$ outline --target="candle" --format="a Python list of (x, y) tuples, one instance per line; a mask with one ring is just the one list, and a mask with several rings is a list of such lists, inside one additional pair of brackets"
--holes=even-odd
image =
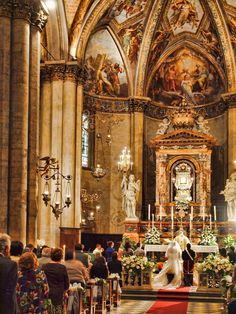
[(162, 219), (162, 205), (160, 205), (160, 222)]
[(174, 209), (172, 205), (171, 207), (171, 228), (173, 231), (174, 227)]
[(63, 258), (65, 261), (65, 255), (66, 249), (66, 245), (64, 243), (63, 248)]
[(210, 213), (209, 218), (210, 216), (210, 229), (212, 229), (212, 217)]
[(214, 212), (214, 220), (216, 223), (216, 206), (215, 205), (213, 206)]
[(193, 220), (193, 206), (191, 206), (191, 211), (190, 220)]
[(154, 214), (152, 214), (152, 229), (154, 226)]
[(203, 221), (205, 221), (205, 206), (203, 206), (202, 211)]
[(150, 222), (150, 218), (151, 208), (150, 204), (148, 204), (148, 219)]
[(192, 225), (192, 217), (190, 213), (190, 233), (191, 235)]

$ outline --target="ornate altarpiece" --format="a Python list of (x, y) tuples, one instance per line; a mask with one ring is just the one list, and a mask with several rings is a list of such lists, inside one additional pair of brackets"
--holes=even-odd
[(211, 161), (212, 147), (217, 144), (216, 140), (213, 136), (198, 131), (186, 129), (182, 129), (172, 130), (171, 132), (155, 136), (151, 141), (151, 145), (155, 148), (156, 154), (156, 208), (158, 213), (161, 204), (163, 208), (162, 216), (170, 213), (170, 207), (175, 204), (173, 189), (173, 170), (174, 166), (183, 163), (187, 164), (191, 170), (191, 177), (193, 181), (191, 191), (192, 201), (188, 204), (194, 206), (195, 214), (201, 214), (199, 209), (205, 206), (206, 214), (208, 213), (211, 205)]

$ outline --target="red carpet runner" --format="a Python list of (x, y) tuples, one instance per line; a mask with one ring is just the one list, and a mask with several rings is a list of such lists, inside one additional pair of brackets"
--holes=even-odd
[[(161, 291), (161, 296), (162, 300), (157, 300), (146, 313), (147, 314), (185, 314), (187, 313), (188, 305), (188, 301), (187, 303), (186, 299), (188, 296), (190, 289), (189, 287), (183, 287), (173, 290), (159, 290), (160, 293)], [(165, 297), (171, 297), (171, 299), (173, 294), (173, 299), (178, 299), (178, 301), (172, 300), (164, 300)], [(185, 301), (179, 301), (179, 299), (185, 299)], [(158, 294), (157, 297), (158, 299)]]

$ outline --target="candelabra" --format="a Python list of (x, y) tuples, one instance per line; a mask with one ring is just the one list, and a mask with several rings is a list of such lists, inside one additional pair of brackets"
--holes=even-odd
[[(48, 156), (40, 159), (44, 164), (37, 167), (38, 172), (41, 172), (41, 176), (45, 181), (44, 190), (43, 188), (42, 198), (46, 206), (51, 202), (50, 206), (52, 209), (52, 211), (57, 220), (59, 217), (61, 213), (62, 215), (64, 208), (71, 206), (72, 201), (71, 196), (71, 185), (72, 175), (63, 175), (60, 171), (58, 162), (55, 158), (51, 158)], [(51, 197), (49, 184), (51, 180), (55, 181), (54, 186), (55, 186), (55, 190), (52, 197)], [(63, 179), (66, 183), (65, 198), (63, 198), (61, 187)]]
[(126, 148), (128, 147), (124, 147), (124, 149), (122, 151), (120, 157), (119, 155), (119, 160), (117, 165), (118, 167), (118, 171), (125, 172), (123, 173), (130, 171), (128, 170), (132, 170), (133, 166), (133, 162), (131, 160), (131, 156), (130, 151)]

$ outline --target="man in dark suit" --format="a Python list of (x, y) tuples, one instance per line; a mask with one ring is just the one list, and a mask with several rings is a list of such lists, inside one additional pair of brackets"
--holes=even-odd
[(88, 254), (87, 254), (83, 252), (83, 248), (82, 244), (79, 243), (75, 245), (75, 259), (81, 261), (86, 268), (90, 267), (89, 266), (89, 259)]
[(16, 310), (16, 300), (15, 291), (17, 280), (17, 266), (16, 262), (10, 260), (10, 237), (6, 234), (0, 234), (0, 314), (15, 314)]
[(194, 263), (195, 253), (191, 248), (191, 244), (189, 243), (187, 243), (186, 248), (182, 253), (183, 264), (184, 282), (186, 286), (192, 286), (193, 284), (193, 277)]

